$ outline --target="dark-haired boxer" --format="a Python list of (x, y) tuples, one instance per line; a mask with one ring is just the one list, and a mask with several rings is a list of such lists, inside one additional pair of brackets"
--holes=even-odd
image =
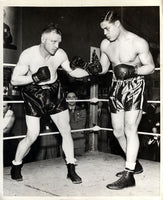
[[(14, 85), (22, 86), (22, 96), (24, 100), (25, 111), (26, 113), (27, 135), (22, 141), (21, 139), (16, 152), (15, 158), (12, 162), (11, 175), (12, 179), (19, 181), (23, 179), (21, 172), (21, 170), (23, 163), (23, 159), (29, 151), (31, 146), (37, 138), (40, 132), (40, 117), (44, 114), (49, 114), (56, 125), (58, 129), (62, 136), (63, 140), (62, 147), (65, 154), (68, 171), (67, 177), (71, 179), (73, 183), (78, 184), (82, 182), (82, 179), (77, 175), (75, 171), (74, 158), (74, 150), (73, 141), (71, 135), (69, 120), (69, 114), (67, 106), (65, 99), (61, 93), (60, 98), (58, 97), (59, 85), (59, 81), (57, 78), (57, 70), (60, 65), (70, 75), (78, 78), (82, 77), (87, 76), (91, 73), (89, 69), (93, 67), (87, 63), (82, 62), (79, 62), (79, 59), (75, 60), (71, 63), (73, 68), (75, 63), (75, 69), (70, 67), (70, 63), (66, 53), (63, 49), (59, 48), (59, 45), (62, 39), (61, 32), (55, 25), (51, 24), (46, 28), (42, 31), (41, 38), (41, 44), (39, 45), (33, 46), (23, 51), (20, 56), (19, 60), (14, 70), (12, 75), (11, 82)], [(87, 71), (76, 67), (84, 67), (86, 63), (87, 65)]]
[(103, 70), (101, 74), (103, 74), (107, 72), (109, 68), (110, 64), (112, 64), (113, 70), (113, 79), (109, 98), (110, 102), (111, 116), (112, 120), (113, 132), (119, 143), (121, 147), (125, 153), (126, 157), (125, 170), (117, 174), (117, 176), (122, 176), (118, 180), (112, 183), (107, 185), (107, 188), (116, 190), (135, 185), (134, 173), (140, 173), (144, 170), (141, 165), (137, 160), (137, 156), (139, 147), (139, 141), (137, 131), (138, 126), (142, 116), (143, 95), (144, 91), (145, 84), (144, 79), (144, 75), (150, 74), (154, 72), (154, 64), (152, 56), (149, 50), (148, 43), (144, 39), (133, 33), (125, 29), (121, 23), (118, 14), (114, 11), (109, 11), (103, 20), (100, 25), (103, 30), (106, 37), (101, 43), (100, 49), (101, 51), (100, 63), (101, 63)]

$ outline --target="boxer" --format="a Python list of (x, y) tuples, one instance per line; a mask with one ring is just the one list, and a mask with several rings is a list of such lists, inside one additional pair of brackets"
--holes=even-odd
[[(26, 117), (27, 133), (25, 138), (21, 140), (18, 145), (16, 153), (15, 158), (12, 162), (11, 174), (11, 178), (18, 181), (22, 181), (23, 179), (21, 172), (21, 169), (23, 165), (23, 159), (27, 154), (30, 150), (31, 146), (37, 138), (40, 132), (40, 117), (44, 114), (49, 114), (51, 118), (56, 125), (63, 139), (62, 146), (65, 156), (68, 171), (67, 178), (70, 178), (73, 183), (78, 184), (83, 181), (75, 171), (74, 149), (70, 126), (69, 121), (69, 114), (66, 102), (63, 94), (61, 92), (59, 96), (59, 82), (57, 72), (58, 67), (60, 66), (67, 71), (70, 76), (78, 78), (84, 77), (89, 75), (87, 71), (80, 68), (82, 67), (80, 63), (76, 63), (75, 69), (72, 69), (67, 55), (65, 51), (59, 47), (62, 37), (61, 32), (55, 25), (51, 24), (43, 30), (41, 36), (41, 41), (40, 45), (36, 45), (28, 48), (23, 51), (20, 56), (17, 64), (13, 71), (11, 81), (12, 85), (22, 86), (22, 90), (21, 90), (24, 103)], [(93, 67), (92, 66), (87, 63), (87, 68)]]
[(125, 29), (121, 22), (118, 14), (114, 10), (110, 10), (100, 24), (100, 26), (103, 30), (106, 38), (102, 40), (100, 47), (101, 55), (100, 59), (100, 63), (102, 67), (102, 72), (99, 73), (104, 75), (108, 70), (110, 65), (112, 65), (113, 71), (113, 78), (111, 88), (109, 95), (110, 106), (112, 123), (113, 128), (113, 132), (126, 156), (125, 168), (123, 171), (115, 174), (121, 178), (105, 187), (109, 189), (116, 189), (114, 190), (122, 189), (128, 187), (135, 186), (135, 182), (134, 173), (140, 173), (144, 170), (141, 165), (137, 160), (137, 156), (139, 148), (139, 141), (137, 132), (138, 126), (142, 116), (143, 102), (143, 97), (145, 85), (144, 76), (148, 75), (153, 73), (155, 68), (152, 56), (149, 50), (149, 46), (146, 40), (131, 32)]

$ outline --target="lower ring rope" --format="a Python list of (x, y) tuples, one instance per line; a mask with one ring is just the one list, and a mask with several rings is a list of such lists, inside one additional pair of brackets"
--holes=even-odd
[[(79, 129), (75, 130), (71, 130), (72, 134), (74, 132), (89, 131), (101, 131), (99, 130), (113, 131), (113, 129), (111, 128), (103, 128), (96, 125), (97, 126), (95, 126), (91, 128)], [(19, 135), (19, 136), (3, 137), (3, 140), (18, 139), (26, 137), (26, 135)], [(139, 132), (138, 132), (138, 134), (148, 135), (157, 136), (161, 136), (160, 134), (156, 133)], [(61, 133), (59, 132), (50, 132), (48, 133), (40, 133), (39, 136), (53, 135)]]
[[(18, 136), (4, 137), (3, 136), (3, 140), (18, 139), (26, 137), (26, 135), (20, 135)], [(39, 136), (54, 135), (61, 133), (59, 132), (55, 131), (57, 132), (40, 133)], [(91, 128), (85, 128), (87, 129), (83, 129), (71, 130), (72, 134), (74, 132), (89, 131), (93, 129)]]
[[(162, 136), (158, 133), (151, 133), (138, 131), (138, 134), (148, 135), (157, 136)], [(108, 128), (100, 128), (100, 130), (112, 131), (114, 129)]]

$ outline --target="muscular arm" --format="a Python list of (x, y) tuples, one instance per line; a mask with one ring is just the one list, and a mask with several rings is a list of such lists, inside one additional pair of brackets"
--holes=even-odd
[(62, 55), (62, 57), (63, 61), (61, 65), (64, 70), (67, 71), (70, 76), (78, 78), (81, 78), (89, 75), (86, 71), (80, 68), (76, 68), (75, 70), (72, 70), (70, 66), (70, 63), (67, 56), (65, 52), (63, 50)]
[(142, 65), (139, 67), (138, 68), (137, 74), (140, 75), (145, 75), (152, 74), (154, 71), (155, 67), (152, 56), (149, 50), (149, 46), (147, 42), (143, 39), (140, 39), (135, 42), (135, 46), (137, 50), (139, 59), (140, 59)]
[(29, 69), (29, 67), (28, 62), (29, 62), (27, 54), (23, 52), (20, 56), (19, 60), (16, 66), (13, 71), (11, 79), (11, 84), (14, 85), (24, 85), (29, 84), (33, 82), (32, 76), (30, 75), (28, 75)]
[(110, 65), (110, 62), (106, 53), (108, 42), (107, 40), (103, 40), (101, 43), (100, 49), (101, 51), (100, 63), (101, 63), (103, 71), (102, 69), (102, 72), (99, 74), (103, 74), (107, 73), (108, 70)]

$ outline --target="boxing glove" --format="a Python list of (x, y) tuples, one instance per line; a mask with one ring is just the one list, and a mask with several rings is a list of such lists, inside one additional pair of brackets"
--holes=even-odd
[(73, 68), (73, 70), (77, 68), (85, 69), (85, 67), (86, 67), (88, 63), (84, 61), (81, 57), (77, 56), (75, 56), (75, 58), (74, 56), (70, 62), (70, 66), (72, 70)]
[(98, 59), (94, 60), (96, 59), (92, 60), (94, 62), (90, 63), (89, 63), (85, 61), (80, 57), (79, 56), (75, 56), (70, 63), (70, 66), (73, 70), (77, 68), (80, 68), (87, 71), (89, 75), (96, 75), (100, 72), (102, 72), (102, 67)]
[(137, 67), (135, 66), (124, 64), (118, 64), (120, 65), (116, 65), (114, 68), (114, 73), (117, 79), (124, 80), (130, 78), (136, 77), (137, 75)]
[(32, 78), (35, 83), (40, 83), (41, 82), (48, 81), (50, 78), (50, 72), (48, 67), (46, 66), (42, 66), (44, 67), (39, 68), (37, 72), (32, 75)]
[(99, 61), (97, 60), (93, 62), (88, 64), (86, 69), (85, 70), (91, 75), (98, 75), (101, 71), (102, 73), (102, 67)]

